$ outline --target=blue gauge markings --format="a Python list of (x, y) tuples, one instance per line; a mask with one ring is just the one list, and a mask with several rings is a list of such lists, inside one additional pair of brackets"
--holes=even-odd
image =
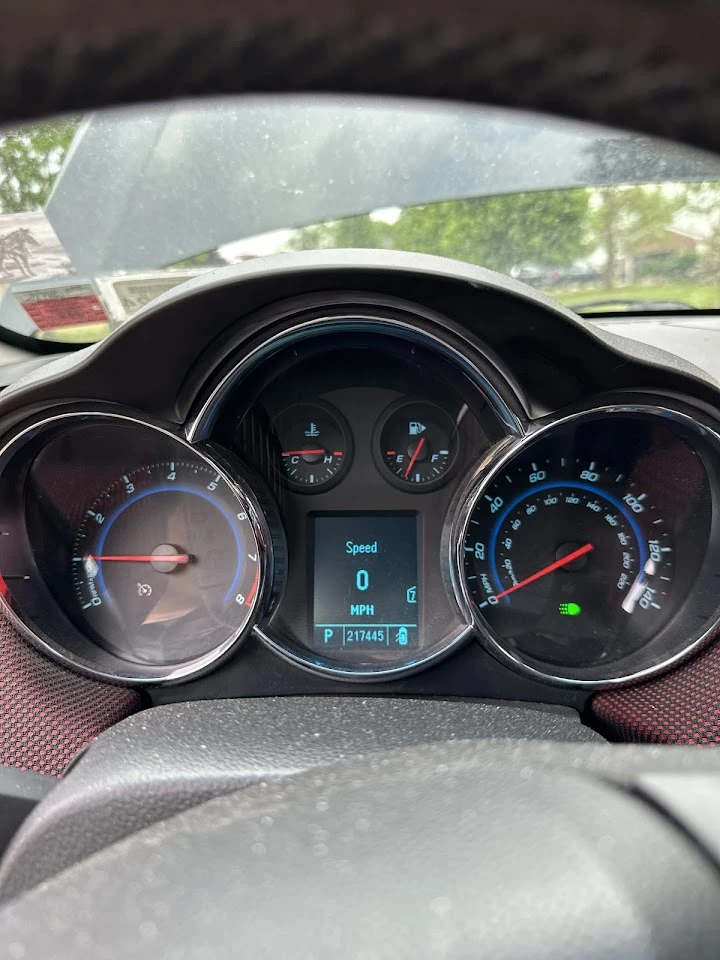
[[(496, 557), (496, 546), (501, 527), (513, 510), (529, 497), (537, 493), (548, 490), (569, 489), (579, 489), (592, 494), (604, 500), (609, 503), (620, 512), (628, 523), (635, 537), (640, 553), (639, 568), (643, 568), (648, 558), (648, 551), (644, 536), (635, 518), (619, 500), (596, 486), (578, 481), (551, 482), (535, 485), (525, 491), (504, 507), (496, 520), (491, 533), (488, 550), (490, 569), (497, 588), (497, 592), (502, 592), (503, 588), (498, 571)], [(510, 602), (510, 597), (505, 597), (506, 604)]]
[[(113, 524), (130, 506), (147, 497), (162, 493), (179, 493), (190, 494), (205, 500), (221, 513), (227, 521), (233, 533), (237, 550), (237, 563), (234, 577), (230, 587), (224, 599), (225, 604), (229, 602), (243, 574), (243, 548), (237, 528), (235, 517), (215, 498), (202, 490), (184, 485), (171, 484), (173, 485), (154, 487), (140, 492), (133, 495), (120, 505), (102, 525), (96, 548), (98, 553), (102, 553), (105, 543)], [(100, 591), (108, 602), (112, 601), (104, 580), (101, 563), (99, 564), (96, 579)]]

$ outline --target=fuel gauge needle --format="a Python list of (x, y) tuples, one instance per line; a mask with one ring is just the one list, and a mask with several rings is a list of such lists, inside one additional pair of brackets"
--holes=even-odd
[(423, 447), (425, 443), (425, 437), (422, 437), (417, 445), (413, 454), (404, 473), (404, 477), (408, 477)]

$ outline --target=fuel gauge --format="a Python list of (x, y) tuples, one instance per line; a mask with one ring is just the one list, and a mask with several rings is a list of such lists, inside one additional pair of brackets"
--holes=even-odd
[(402, 400), (389, 408), (382, 417), (377, 431), (374, 445), (376, 458), (386, 479), (393, 485), (421, 492), (437, 487), (444, 483), (456, 457), (458, 443), (455, 425), (450, 417), (438, 406), (430, 402)]
[(352, 458), (352, 441), (350, 429), (344, 418), (336, 408), (319, 400), (291, 406), (281, 413), (273, 423), (281, 448), (282, 469), (288, 485), (304, 492), (324, 491), (340, 481), (349, 468)]

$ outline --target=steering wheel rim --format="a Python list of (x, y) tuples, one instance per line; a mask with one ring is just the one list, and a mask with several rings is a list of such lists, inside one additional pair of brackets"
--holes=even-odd
[(184, 0), (169, 8), (160, 0), (130, 0), (123, 4), (98, 5), (89, 0), (28, 0), (4, 10), (0, 40), (1, 77), (0, 122), (104, 106), (181, 96), (246, 92), (311, 91), (436, 97), (532, 108), (667, 136), (709, 149), (720, 148), (720, 100), (717, 96), (716, 9), (706, 0), (578, 4), (572, 0), (483, 0), (453, 0), (439, 5), (432, 0), (368, 0), (362, 4), (324, 0), (280, 0), (271, 4), (238, 3), (233, 0), (208, 0), (203, 5)]
[[(344, 956), (383, 958), (435, 956), (500, 960), (573, 960), (579, 958), (670, 960), (686, 956), (704, 960), (716, 957), (720, 925), (720, 889), (714, 867), (676, 827), (634, 796), (562, 764), (553, 768), (504, 751), (460, 741), (436, 746), (417, 746), (317, 769), (222, 796), (156, 824), (104, 850), (10, 903), (0, 914), (0, 956), (33, 958), (90, 956), (134, 960), (154, 950), (169, 958), (310, 957), (322, 960)], [(582, 766), (585, 747), (579, 747), (574, 762)], [(657, 868), (647, 870), (650, 849)]]

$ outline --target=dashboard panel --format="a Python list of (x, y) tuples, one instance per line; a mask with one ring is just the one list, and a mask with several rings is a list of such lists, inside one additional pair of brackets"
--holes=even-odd
[[(582, 323), (536, 291), (484, 271), (425, 257), (321, 252), (220, 271), (169, 293), (104, 344), (5, 393), (0, 402), (0, 563), (4, 612), (32, 643), (73, 670), (145, 689), (155, 702), (203, 697), (315, 692), (385, 692), (527, 700), (584, 706), (589, 690), (634, 682), (673, 667), (712, 639), (720, 614), (715, 584), (720, 573), (717, 527), (720, 457), (717, 391), (698, 372)], [(137, 376), (120, 375), (133, 361)]]
[(212, 404), (205, 415), (213, 423), (208, 438), (245, 461), (272, 491), (285, 535), (288, 561), (282, 597), (256, 630), (273, 649), (307, 667), (348, 679), (391, 676), (419, 668), (465, 639), (469, 628), (446, 585), (441, 540), (451, 502), (459, 485), (480, 456), (515, 428), (511, 411), (489, 394), (479, 372), (457, 366), (438, 343), (403, 317), (367, 312), (365, 317), (334, 316), (299, 324), (279, 341), (277, 349), (255, 366), (241, 363), (233, 375), (237, 385), (227, 392), (216, 415)]

